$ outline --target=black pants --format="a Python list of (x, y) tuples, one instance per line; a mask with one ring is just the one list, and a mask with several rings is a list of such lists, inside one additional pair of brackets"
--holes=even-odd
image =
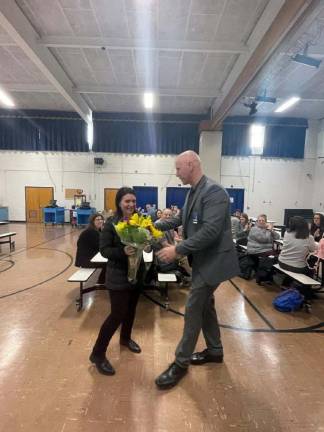
[(93, 349), (93, 353), (99, 357), (104, 356), (110, 341), (112, 337), (121, 324), (121, 328), (120, 339), (125, 340), (130, 340), (132, 329), (135, 317), (136, 309), (140, 293), (138, 289), (133, 290), (109, 290), (111, 305), (111, 312), (102, 325), (96, 342)]

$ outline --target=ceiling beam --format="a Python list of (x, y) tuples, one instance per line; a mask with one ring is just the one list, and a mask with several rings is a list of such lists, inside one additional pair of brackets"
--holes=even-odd
[(268, 60), (287, 34), (298, 21), (306, 16), (306, 14), (311, 13), (318, 4), (320, 0), (286, 0), (279, 12), (260, 40), (249, 59), (245, 63), (240, 72), (232, 83), (231, 87), (226, 91), (223, 90), (224, 97), (217, 101), (217, 106), (214, 110), (214, 115), (212, 120), (207, 124), (201, 126), (210, 130), (220, 129), (222, 122), (238, 99), (239, 99), (244, 91), (254, 78), (261, 68)]
[[(75, 87), (75, 93), (86, 94), (129, 95), (143, 95), (145, 89), (137, 87), (119, 87), (94, 85), (90, 86), (83, 86)], [(177, 96), (199, 98), (209, 98), (218, 97), (222, 94), (216, 92), (211, 89), (204, 89), (200, 90), (192, 89), (182, 89), (178, 88), (162, 89), (152, 89), (158, 96)], [(58, 93), (56, 88), (49, 84), (12, 83), (0, 83), (0, 86), (10, 92), (33, 93)], [(301, 96), (301, 102), (323, 102), (324, 98), (309, 98)], [(283, 101), (289, 97), (277, 97), (277, 102)], [(248, 99), (254, 99), (255, 95), (250, 94), (244, 96)]]
[[(147, 90), (146, 88), (138, 87), (114, 86), (98, 86), (94, 85), (90, 86), (88, 85), (86, 86), (79, 86), (75, 89), (80, 93), (95, 94), (104, 94), (111, 95), (115, 94), (122, 95), (143, 95)], [(177, 96), (203, 98), (209, 98), (218, 97), (219, 91), (213, 89), (177, 88), (149, 88), (152, 92), (159, 96)]]
[(74, 110), (88, 123), (91, 121), (92, 112), (88, 105), (85, 101), (82, 96), (74, 91), (74, 85), (63, 69), (49, 50), (48, 48), (37, 43), (38, 35), (26, 17), (17, 5), (15, 1), (9, 0), (0, 0), (0, 25), (5, 29), (8, 34), (23, 51), (36, 66), (41, 70), (44, 75), (61, 95), (65, 98)]
[[(116, 86), (86, 85), (74, 87), (74, 93), (79, 94), (95, 94), (118, 95), (143, 95), (147, 88), (138, 87)], [(151, 90), (159, 96), (181, 96), (186, 97), (207, 98), (209, 99), (219, 97), (219, 92), (213, 89), (177, 88), (152, 88)], [(12, 83), (0, 83), (7, 91), (15, 92), (40, 93), (58, 93), (58, 89), (49, 84)]]
[(158, 50), (168, 51), (216, 53), (227, 53), (231, 54), (244, 53), (248, 52), (248, 48), (245, 44), (231, 41), (214, 41), (210, 42), (188, 41), (168, 41), (136, 39), (111, 38), (58, 36), (44, 36), (39, 39), (39, 44), (47, 47), (56, 48), (89, 48), (96, 49), (104, 47), (113, 50), (127, 50), (134, 49), (160, 51)]

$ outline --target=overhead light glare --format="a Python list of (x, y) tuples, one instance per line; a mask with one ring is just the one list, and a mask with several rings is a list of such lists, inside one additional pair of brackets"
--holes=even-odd
[(275, 111), (276, 113), (280, 113), (287, 110), (288, 109), (297, 103), (301, 98), (296, 96), (290, 98), (280, 105)]
[(2, 104), (9, 108), (11, 108), (15, 107), (15, 105), (13, 101), (9, 95), (2, 89), (0, 87), (0, 104)]
[(145, 92), (144, 95), (144, 105), (145, 109), (152, 109), (154, 104), (154, 94), (151, 92)]
[(89, 149), (89, 151), (92, 151), (93, 141), (93, 123), (92, 121), (87, 123), (87, 141)]
[(265, 129), (265, 125), (255, 123), (250, 125), (250, 146), (252, 154), (253, 155), (262, 155), (263, 153), (264, 141)]

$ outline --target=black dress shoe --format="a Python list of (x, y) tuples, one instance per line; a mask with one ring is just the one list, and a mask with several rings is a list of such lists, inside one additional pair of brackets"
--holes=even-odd
[(141, 349), (139, 345), (134, 341), (132, 339), (126, 340), (121, 339), (120, 342), (121, 345), (125, 346), (131, 351), (135, 353), (141, 353)]
[(217, 354), (210, 354), (207, 349), (203, 350), (205, 351), (193, 353), (191, 357), (190, 362), (192, 365), (200, 365), (211, 362), (220, 363), (224, 362), (223, 361), (223, 353)]
[(113, 375), (115, 374), (115, 370), (114, 369), (106, 357), (99, 357), (97, 356), (93, 353), (90, 354), (89, 360), (96, 365), (97, 370), (102, 374), (107, 375)]
[(187, 372), (187, 368), (183, 368), (179, 366), (175, 363), (172, 363), (155, 381), (156, 385), (161, 389), (167, 389), (172, 387), (176, 385), (180, 380)]

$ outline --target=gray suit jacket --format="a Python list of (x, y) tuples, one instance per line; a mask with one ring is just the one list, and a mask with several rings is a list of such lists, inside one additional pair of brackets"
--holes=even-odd
[(183, 232), (184, 240), (175, 248), (179, 254), (188, 256), (189, 260), (192, 265), (192, 271), (193, 284), (199, 275), (207, 285), (214, 286), (237, 275), (239, 271), (237, 256), (233, 243), (231, 231), (230, 210), (230, 203), (228, 194), (223, 187), (215, 182), (211, 179), (204, 176), (198, 184), (193, 196), (190, 207), (188, 207), (188, 192), (182, 212), (178, 218), (174, 218), (168, 221), (159, 222), (156, 227), (164, 229), (170, 229), (183, 224)]

